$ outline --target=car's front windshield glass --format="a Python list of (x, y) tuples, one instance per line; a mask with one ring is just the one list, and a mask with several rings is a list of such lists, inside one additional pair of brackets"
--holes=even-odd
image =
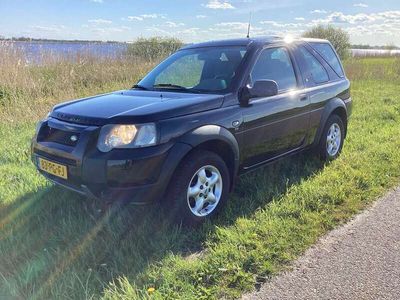
[(168, 58), (154, 69), (143, 79), (135, 86), (138, 88), (152, 90), (171, 90), (179, 92), (192, 92), (221, 93), (229, 91), (231, 88), (232, 82), (236, 75), (236, 71), (246, 52), (246, 48), (241, 46), (233, 46), (229, 47), (220, 47), (198, 48), (180, 50)]

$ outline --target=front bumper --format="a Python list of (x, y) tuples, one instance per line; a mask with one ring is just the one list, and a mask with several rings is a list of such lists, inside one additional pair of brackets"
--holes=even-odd
[[(135, 149), (115, 149), (107, 153), (98, 151), (96, 145), (99, 128), (91, 126), (82, 126), (51, 119), (46, 121), (41, 125), (69, 132), (79, 133), (79, 140), (75, 146), (64, 145), (53, 142), (43, 141), (35, 135), (31, 144), (32, 159), (39, 172), (51, 181), (57, 184), (84, 195), (109, 201), (116, 200), (130, 201), (139, 204), (152, 202), (163, 196), (167, 187), (169, 180), (181, 159), (192, 147), (183, 143), (168, 143), (150, 147)], [(68, 172), (68, 180), (62, 179), (38, 169), (38, 161), (39, 157), (67, 166)]]

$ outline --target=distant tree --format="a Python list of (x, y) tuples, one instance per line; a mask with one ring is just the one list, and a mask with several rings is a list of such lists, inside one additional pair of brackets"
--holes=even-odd
[(183, 46), (183, 42), (178, 39), (174, 38), (164, 37), (153, 37), (149, 38), (139, 38), (131, 44), (129, 44), (127, 54), (136, 57), (141, 58), (147, 61), (152, 61), (161, 59), (173, 53), (179, 49)]
[(349, 52), (350, 46), (350, 42), (349, 34), (344, 30), (340, 28), (335, 27), (331, 25), (324, 26), (322, 25), (318, 25), (305, 32), (302, 37), (311, 38), (316, 38), (325, 39), (329, 40), (337, 52), (339, 56), (343, 59), (349, 56)]
[(383, 47), (383, 49), (390, 50), (394, 50), (399, 48), (392, 42)]

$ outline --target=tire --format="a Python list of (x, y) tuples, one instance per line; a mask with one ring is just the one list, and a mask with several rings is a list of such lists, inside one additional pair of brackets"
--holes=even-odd
[(212, 152), (198, 149), (192, 152), (181, 162), (171, 179), (167, 193), (167, 197), (163, 203), (164, 209), (168, 214), (172, 214), (172, 218), (176, 222), (191, 226), (197, 225), (202, 223), (207, 219), (214, 217), (220, 210), (227, 200), (230, 188), (230, 180), (229, 171), (225, 163), (220, 156)]
[(319, 157), (324, 161), (331, 161), (337, 158), (340, 154), (343, 146), (344, 140), (345, 131), (343, 121), (338, 115), (334, 114), (328, 118), (326, 123), (319, 142), (318, 149)]

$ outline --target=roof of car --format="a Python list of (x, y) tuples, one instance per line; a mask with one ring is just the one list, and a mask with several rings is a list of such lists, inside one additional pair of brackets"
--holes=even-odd
[[(265, 37), (244, 38), (217, 40), (193, 44), (189, 44), (182, 48), (183, 49), (199, 48), (206, 47), (231, 46), (247, 46), (254, 43), (257, 44), (262, 44), (262, 45), (275, 43), (282, 42), (286, 41), (285, 37), (279, 36), (263, 36)], [(327, 42), (329, 41), (321, 39), (303, 38), (296, 38), (292, 40), (295, 41), (318, 42)]]

